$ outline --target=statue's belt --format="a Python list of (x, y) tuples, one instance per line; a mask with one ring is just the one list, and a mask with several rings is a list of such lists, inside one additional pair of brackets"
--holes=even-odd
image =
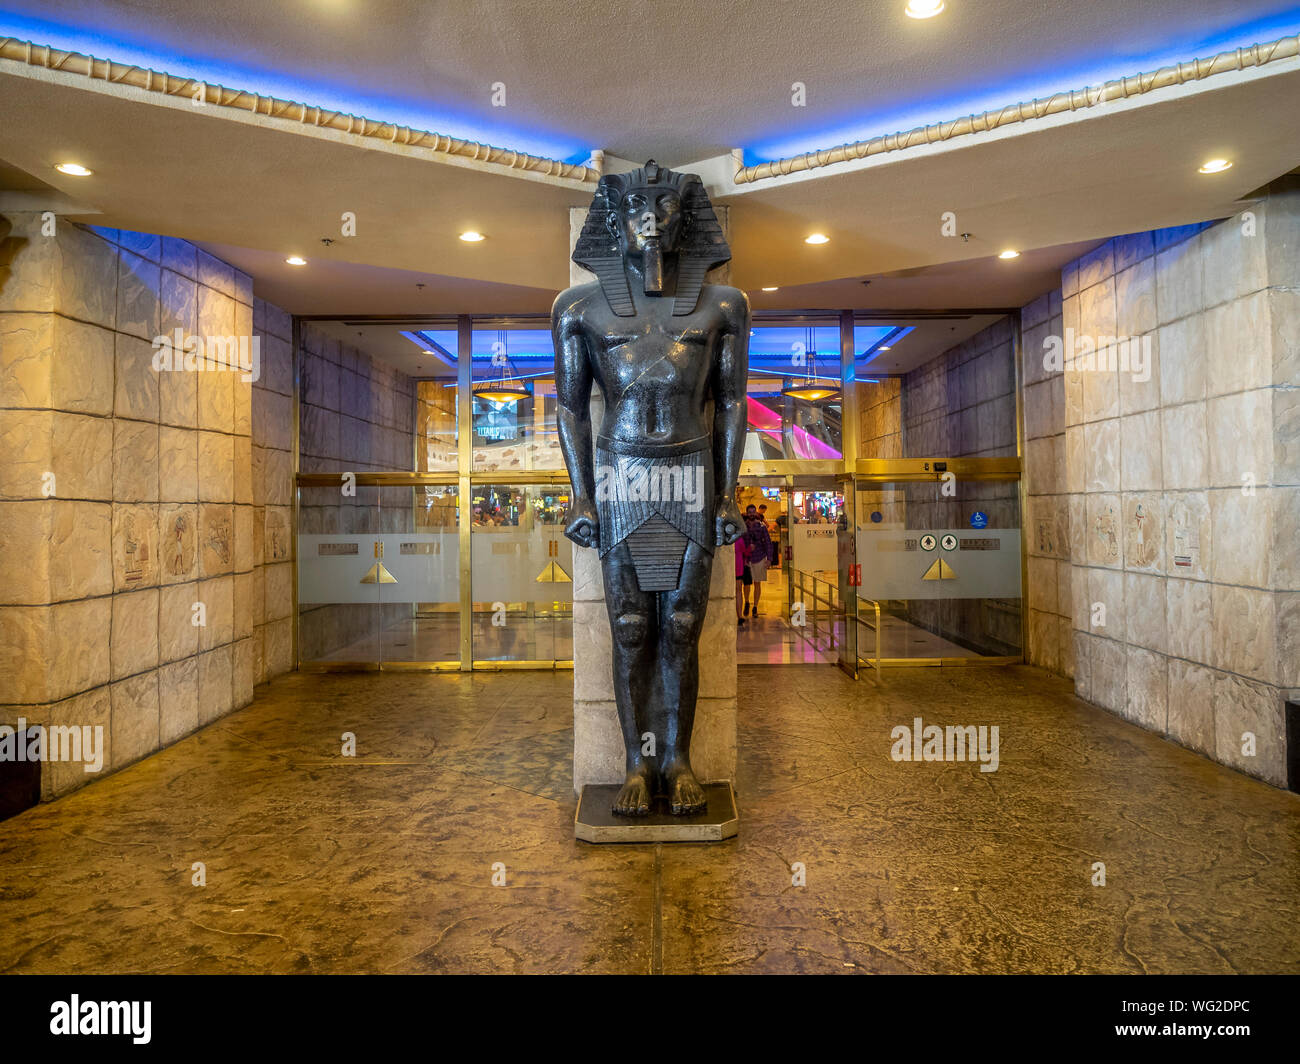
[(711, 441), (710, 436), (703, 436), (688, 440), (672, 443), (652, 443), (640, 441), (624, 441), (597, 433), (596, 442), (598, 447), (611, 453), (635, 457), (650, 458), (671, 457), (703, 451), (707, 449)]

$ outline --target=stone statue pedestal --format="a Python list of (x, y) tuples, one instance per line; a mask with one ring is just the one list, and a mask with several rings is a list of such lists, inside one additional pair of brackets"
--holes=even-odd
[(721, 841), (736, 836), (738, 829), (738, 818), (732, 786), (729, 782), (703, 784), (708, 803), (705, 812), (690, 816), (673, 815), (662, 797), (655, 800), (648, 816), (632, 818), (614, 815), (610, 809), (620, 788), (620, 784), (591, 784), (583, 788), (575, 818), (575, 838), (592, 843), (640, 843)]
[[(605, 603), (599, 558), (596, 550), (575, 548), (573, 598), (574, 714), (574, 793), (578, 796), (587, 784), (623, 784), (625, 777), (625, 752), (612, 691), (612, 639)], [(708, 608), (699, 644), (700, 682), (690, 754), (691, 766), (702, 783), (734, 780), (736, 761), (736, 643), (734, 546), (715, 547)]]

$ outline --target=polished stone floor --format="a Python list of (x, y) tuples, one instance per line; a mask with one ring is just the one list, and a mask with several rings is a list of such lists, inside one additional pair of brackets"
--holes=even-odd
[[(0, 823), (0, 972), (1300, 972), (1300, 798), (1232, 772), (1074, 699), (1065, 682), (1032, 668), (904, 668), (855, 682), (827, 665), (740, 670), (740, 837), (717, 845), (593, 846), (572, 839), (570, 673), (288, 675), (259, 690), (252, 706), (89, 788)], [(893, 762), (890, 730), (919, 716), (931, 724), (998, 724), (1001, 766), (991, 774), (970, 763)], [(339, 756), (343, 732), (356, 733), (356, 758)], [(1105, 862), (1106, 886), (1093, 886), (1095, 862)], [(807, 885), (792, 886), (793, 863), (802, 863)], [(207, 885), (193, 886), (195, 862), (203, 862)]]

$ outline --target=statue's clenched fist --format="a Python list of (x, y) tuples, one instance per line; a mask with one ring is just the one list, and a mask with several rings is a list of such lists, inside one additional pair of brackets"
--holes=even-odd
[(580, 547), (597, 547), (599, 540), (599, 521), (594, 504), (589, 499), (579, 498), (574, 500), (568, 512), (569, 521), (565, 529), (565, 536)]
[(731, 544), (740, 539), (745, 530), (745, 523), (738, 506), (732, 498), (718, 498), (715, 513), (715, 543), (719, 546)]

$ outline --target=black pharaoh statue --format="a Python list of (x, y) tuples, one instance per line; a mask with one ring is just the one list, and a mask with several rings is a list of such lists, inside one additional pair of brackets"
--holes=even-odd
[[(702, 283), (708, 270), (730, 260), (730, 252), (699, 176), (672, 172), (651, 162), (634, 172), (602, 176), (572, 258), (599, 279), (562, 292), (553, 307), (559, 439), (575, 494), (565, 532), (578, 546), (599, 548), (613, 646), (613, 688), (626, 750), (626, 779), (613, 805), (614, 814), (646, 816), (656, 795), (665, 795), (674, 815), (702, 813), (706, 796), (688, 761), (699, 679), (698, 643), (707, 607), (714, 548), (737, 541), (745, 527), (734, 498), (746, 424), (746, 389), (750, 316), (747, 297), (738, 289)], [(593, 444), (589, 406), (593, 381), (604, 395), (604, 414)]]

